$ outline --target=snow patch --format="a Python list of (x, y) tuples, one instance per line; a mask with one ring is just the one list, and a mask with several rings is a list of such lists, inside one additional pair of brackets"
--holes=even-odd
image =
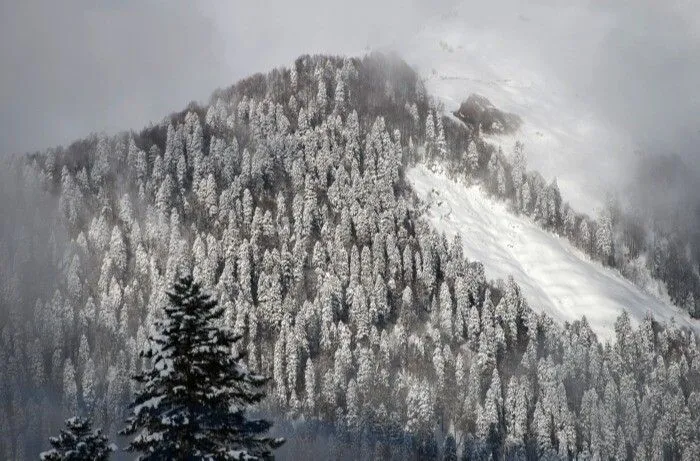
[(529, 218), (511, 213), (505, 204), (491, 199), (477, 186), (467, 186), (451, 180), (443, 173), (431, 171), (422, 164), (407, 171), (407, 178), (420, 198), (426, 202), (429, 222), (439, 231), (451, 236), (461, 233), (465, 254), (470, 259), (483, 262), (487, 277), (493, 279), (505, 279), (511, 274), (523, 290), (530, 306), (535, 310), (545, 312), (561, 323), (579, 319), (585, 315), (593, 330), (604, 340), (614, 340), (614, 322), (623, 310), (628, 311), (632, 320), (636, 325), (649, 311), (656, 319), (669, 322), (673, 318), (679, 326), (689, 326), (700, 333), (700, 322), (690, 318), (675, 307), (644, 292), (620, 275), (615, 269), (607, 268), (589, 258), (566, 240), (542, 229)]

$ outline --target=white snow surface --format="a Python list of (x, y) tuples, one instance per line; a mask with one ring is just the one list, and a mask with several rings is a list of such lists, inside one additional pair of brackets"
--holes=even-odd
[(420, 198), (428, 205), (427, 218), (436, 229), (450, 237), (460, 232), (466, 258), (483, 262), (488, 279), (505, 279), (511, 274), (523, 291), (529, 305), (538, 312), (544, 311), (560, 323), (579, 319), (585, 315), (591, 327), (602, 340), (614, 341), (614, 322), (623, 310), (628, 311), (635, 326), (649, 312), (658, 320), (668, 322), (672, 319), (680, 326), (687, 326), (700, 333), (700, 323), (670, 304), (642, 291), (616, 271), (590, 259), (566, 240), (542, 229), (528, 217), (516, 215), (509, 211), (506, 204), (490, 198), (479, 186), (462, 184), (448, 178), (445, 174), (432, 171), (421, 164), (407, 171), (407, 178)]
[(514, 32), (506, 38), (498, 31), (487, 28), (476, 28), (466, 20), (470, 15), (468, 5), (464, 5), (452, 15), (430, 18), (414, 38), (401, 46), (402, 54), (424, 79), (429, 94), (444, 105), (445, 114), (452, 114), (471, 93), (480, 94), (488, 99), (499, 109), (519, 115), (524, 123), (515, 134), (487, 136), (486, 140), (502, 149), (509, 156), (516, 141), (524, 142), (529, 168), (539, 172), (549, 181), (555, 176), (564, 197), (578, 211), (594, 215), (603, 203), (608, 192), (615, 192), (619, 186), (619, 172), (631, 164), (634, 153), (634, 145), (627, 135), (616, 129), (589, 107), (584, 94), (579, 94), (548, 69), (547, 65), (534, 58), (523, 43), (518, 43), (518, 28), (532, 28), (527, 22), (515, 21), (512, 25)]

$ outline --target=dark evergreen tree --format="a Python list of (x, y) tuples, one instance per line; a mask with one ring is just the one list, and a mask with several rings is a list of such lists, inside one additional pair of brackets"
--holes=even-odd
[(167, 293), (170, 302), (165, 308), (165, 319), (156, 324), (157, 334), (150, 337), (151, 347), (142, 352), (142, 356), (150, 361), (150, 367), (133, 378), (140, 386), (135, 399), (130, 408), (133, 412), (121, 434), (137, 434), (126, 450), (141, 452), (140, 460), (178, 459), (183, 460), (241, 460), (273, 459), (272, 451), (283, 443), (282, 439), (269, 438), (263, 435), (272, 425), (266, 420), (248, 420), (245, 414), (246, 408), (261, 401), (265, 396), (263, 388), (267, 378), (251, 373), (242, 362), (243, 354), (235, 352), (233, 346), (241, 338), (222, 327), (224, 310), (189, 276), (183, 276), (175, 283), (172, 291)]
[(456, 442), (454, 436), (451, 434), (446, 437), (443, 452), (443, 461), (457, 461), (457, 451)]
[(66, 420), (66, 424), (67, 430), (61, 430), (60, 436), (48, 438), (53, 449), (40, 454), (40, 459), (44, 461), (103, 461), (108, 459), (111, 452), (115, 449), (114, 445), (109, 444), (107, 438), (103, 435), (99, 429), (93, 430), (89, 419), (76, 417)]

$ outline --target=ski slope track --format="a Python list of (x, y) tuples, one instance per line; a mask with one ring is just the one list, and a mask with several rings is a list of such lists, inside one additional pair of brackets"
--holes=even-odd
[(700, 334), (700, 323), (670, 304), (644, 292), (623, 277), (616, 271), (590, 259), (566, 240), (542, 229), (528, 217), (515, 215), (508, 210), (506, 204), (491, 199), (477, 186), (467, 186), (452, 180), (442, 173), (432, 171), (420, 164), (407, 172), (408, 179), (419, 197), (428, 205), (427, 216), (431, 224), (440, 232), (445, 232), (449, 238), (461, 233), (465, 256), (483, 263), (488, 279), (505, 279), (511, 274), (523, 291), (530, 306), (538, 312), (543, 311), (562, 323), (579, 319), (585, 315), (592, 328), (602, 340), (614, 341), (614, 322), (623, 310), (628, 311), (635, 326), (650, 312), (658, 321), (669, 322), (673, 319), (679, 326), (687, 326)]

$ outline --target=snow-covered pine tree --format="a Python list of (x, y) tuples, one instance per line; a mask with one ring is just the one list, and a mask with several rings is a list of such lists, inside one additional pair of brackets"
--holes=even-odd
[(116, 448), (113, 444), (109, 444), (107, 438), (102, 434), (100, 429), (93, 430), (89, 419), (74, 417), (65, 421), (67, 430), (61, 430), (59, 437), (50, 437), (49, 442), (53, 448), (40, 454), (41, 461), (103, 461), (108, 459), (110, 455)]
[(479, 153), (478, 153), (475, 140), (472, 139), (468, 146), (466, 157), (467, 167), (469, 172), (473, 174), (478, 170), (479, 166)]
[(613, 245), (612, 224), (610, 214), (607, 210), (601, 213), (595, 236), (596, 250), (604, 264), (610, 264), (613, 253)]
[(142, 452), (141, 460), (168, 459), (187, 459), (246, 460), (271, 459), (273, 450), (283, 443), (282, 439), (269, 438), (263, 435), (272, 425), (266, 420), (248, 420), (245, 414), (247, 407), (258, 403), (266, 396), (262, 388), (268, 379), (251, 373), (242, 362), (243, 353), (232, 353), (233, 346), (241, 338), (222, 327), (224, 311), (201, 287), (191, 276), (180, 277), (168, 294), (170, 304), (165, 307), (164, 320), (156, 324), (157, 333), (150, 338), (151, 347), (141, 353), (142, 357), (150, 360), (150, 367), (134, 377), (140, 387), (131, 406), (132, 414), (121, 433), (127, 435), (137, 434), (126, 450)]

